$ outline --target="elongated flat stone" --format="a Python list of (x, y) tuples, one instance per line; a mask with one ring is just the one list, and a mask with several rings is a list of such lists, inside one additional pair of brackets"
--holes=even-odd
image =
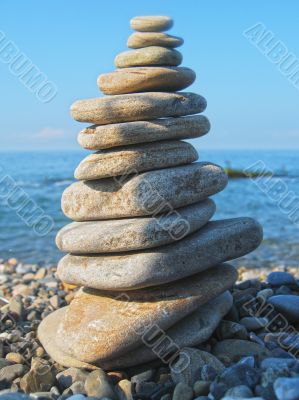
[(71, 113), (74, 119), (81, 122), (88, 122), (98, 124), (111, 124), (121, 122), (126, 122), (176, 116), (181, 116), (203, 112), (206, 107), (206, 100), (201, 96), (193, 93), (183, 92), (174, 93), (152, 92), (147, 93), (125, 94), (85, 100), (80, 100), (74, 103), (71, 108)]
[(97, 82), (101, 91), (106, 94), (120, 94), (150, 91), (176, 91), (185, 89), (195, 81), (196, 75), (194, 71), (188, 68), (182, 67), (133, 67), (129, 68), (122, 68), (110, 73), (100, 75)]
[(115, 359), (105, 361), (101, 364), (106, 369), (125, 368), (149, 362), (157, 358), (168, 364), (175, 359), (179, 351), (184, 352), (185, 347), (197, 346), (209, 339), (221, 320), (227, 313), (230, 309), (232, 305), (232, 295), (227, 291), (200, 307), (194, 312), (181, 320), (166, 331), (161, 340), (161, 331), (154, 332), (157, 336), (155, 345), (155, 338), (150, 338), (151, 346), (143, 345)]
[[(210, 270), (179, 282), (150, 289), (118, 294), (117, 292), (102, 292), (84, 289), (79, 292), (64, 313), (59, 312), (59, 318), (55, 318), (55, 313), (43, 320), (39, 327), (38, 334), (40, 340), (48, 352), (57, 361), (56, 352), (52, 352), (52, 348), (61, 348), (61, 358), (64, 353), (84, 363), (101, 366), (103, 362), (119, 357), (129, 351), (139, 347), (142, 343), (143, 336), (152, 325), (157, 326), (162, 330), (166, 330), (188, 315), (232, 286), (237, 278), (237, 271), (229, 265), (220, 265)], [(60, 363), (64, 364), (63, 359), (58, 359)]]
[(114, 63), (117, 68), (123, 68), (141, 66), (155, 66), (159, 65), (172, 66), (176, 66), (180, 65), (183, 59), (182, 55), (179, 51), (159, 46), (150, 46), (139, 49), (126, 51), (119, 54), (115, 57)]
[(184, 207), (156, 218), (135, 218), (105, 221), (75, 222), (66, 226), (59, 231), (56, 238), (56, 243), (60, 250), (75, 254), (89, 254), (138, 250), (156, 247), (174, 242), (194, 232), (206, 224), (213, 215), (216, 209), (215, 204), (210, 198), (199, 203), (190, 206)]
[(168, 30), (173, 26), (173, 19), (167, 16), (138, 16), (131, 19), (130, 24), (131, 28), (138, 31), (145, 32), (158, 32)]
[(219, 263), (234, 259), (253, 251), (260, 243), (262, 239), (262, 228), (256, 221), (250, 218), (236, 218), (220, 221), (209, 222), (200, 230), (175, 243), (149, 250), (127, 253), (119, 253), (115, 255), (106, 255), (82, 256), (68, 255), (61, 259), (58, 265), (58, 275), (62, 281), (71, 284), (85, 286), (103, 290), (131, 290), (175, 281), (207, 269)]
[(124, 123), (120, 123), (105, 125), (94, 125), (86, 128), (81, 131), (78, 136), (78, 141), (81, 146), (90, 150), (97, 150), (126, 145), (172, 139), (188, 139), (199, 137), (205, 135), (210, 129), (210, 124), (208, 119), (202, 115), (194, 115), (178, 118), (168, 118), (149, 121), (139, 121)]
[(128, 38), (127, 45), (130, 48), (136, 49), (151, 46), (159, 46), (171, 48), (175, 48), (180, 46), (185, 42), (182, 38), (174, 36), (159, 32), (135, 32)]
[[(232, 303), (232, 297), (228, 291), (224, 293), (200, 307), (188, 316), (181, 320), (165, 332), (165, 338), (153, 352), (152, 348), (141, 346), (124, 354), (114, 359), (109, 359), (100, 362), (100, 366), (107, 370), (113, 370), (117, 368), (125, 368), (147, 362), (159, 357), (167, 362), (172, 356), (173, 353), (177, 353), (177, 348), (182, 349), (187, 346), (195, 346), (206, 341), (211, 335), (224, 315), (229, 311)], [(81, 361), (65, 353), (62, 349), (58, 347), (57, 330), (59, 326), (59, 322), (64, 320), (67, 307), (64, 307), (49, 315), (40, 326), (38, 333), (40, 339), (53, 359), (60, 364), (67, 367), (73, 367), (89, 369), (97, 368), (96, 365), (89, 364)], [(172, 341), (171, 347), (168, 339)], [(162, 334), (157, 331), (157, 334)], [(164, 349), (164, 346), (169, 348)]]
[(180, 141), (165, 141), (153, 143), (141, 144), (123, 147), (119, 147), (111, 150), (102, 150), (95, 153), (91, 154), (81, 161), (74, 174), (76, 179), (81, 180), (89, 180), (100, 179), (127, 174), (127, 170), (135, 171), (135, 173), (188, 164), (198, 159), (198, 154), (196, 150), (191, 144)]
[(221, 167), (211, 163), (201, 162), (183, 166), (152, 171), (133, 176), (134, 170), (128, 168), (127, 172), (124, 176), (93, 181), (83, 181), (75, 182), (65, 190), (62, 196), (62, 209), (66, 216), (76, 221), (100, 220), (107, 219), (139, 216), (154, 215), (191, 204), (196, 203), (224, 189), (227, 183), (227, 176)]

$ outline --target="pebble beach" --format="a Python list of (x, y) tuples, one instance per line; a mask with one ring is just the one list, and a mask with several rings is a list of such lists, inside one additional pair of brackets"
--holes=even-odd
[(0, 342), (0, 399), (7, 400), (51, 399), (56, 400), (70, 399), (74, 400), (93, 399), (188, 400), (229, 399), (250, 398), (272, 400), (295, 400), (299, 398), (299, 363), (296, 357), (299, 353), (299, 281), (295, 269), (284, 271), (278, 268), (253, 270), (239, 268), (239, 279), (231, 291), (233, 303), (208, 340), (198, 346), (180, 349), (181, 353), (188, 356), (192, 362), (182, 368), (178, 368), (182, 355), (170, 366), (159, 360), (132, 368), (104, 371), (100, 368), (93, 370), (63, 367), (50, 358), (37, 339), (37, 328), (42, 319), (54, 311), (70, 303), (78, 289), (63, 283), (57, 279), (55, 267), (45, 268), (30, 264), (23, 264), (13, 258), (0, 263), (0, 317), (1, 321)]

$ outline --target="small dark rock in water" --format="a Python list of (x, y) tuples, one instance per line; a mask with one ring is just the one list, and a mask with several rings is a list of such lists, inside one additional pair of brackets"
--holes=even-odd
[(272, 272), (268, 275), (267, 280), (267, 282), (272, 286), (292, 285), (295, 284), (296, 284), (296, 282), (293, 276), (290, 274), (286, 272)]
[(299, 296), (293, 295), (276, 295), (278, 296), (273, 296), (268, 299), (268, 302), (274, 306), (277, 311), (282, 313), (288, 320), (290, 322), (298, 322), (299, 320)]
[(278, 400), (299, 400), (299, 378), (278, 378), (274, 383), (274, 391), (276, 396)]

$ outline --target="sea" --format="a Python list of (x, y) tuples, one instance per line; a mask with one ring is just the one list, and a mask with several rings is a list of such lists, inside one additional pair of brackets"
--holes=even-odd
[[(275, 266), (286, 267), (299, 265), (299, 150), (202, 150), (198, 147), (199, 161), (210, 161), (222, 166), (246, 171), (250, 170), (271, 172), (271, 175), (257, 178), (231, 178), (225, 191), (213, 196), (218, 208), (213, 219), (221, 219), (245, 216), (256, 218), (264, 228), (264, 239), (260, 247), (253, 252), (234, 261), (235, 266), (245, 266), (249, 268), (271, 267)], [(0, 152), (0, 259), (5, 260), (14, 257), (24, 263), (32, 263), (42, 265), (55, 265), (62, 255), (55, 245), (55, 236), (58, 230), (70, 221), (61, 213), (60, 200), (63, 190), (74, 181), (73, 172), (78, 163), (89, 153), (81, 150), (77, 151)], [(41, 219), (40, 226), (32, 225), (32, 221), (18, 211), (24, 198), (37, 208)], [(7, 196), (11, 187), (15, 190), (14, 196)]]

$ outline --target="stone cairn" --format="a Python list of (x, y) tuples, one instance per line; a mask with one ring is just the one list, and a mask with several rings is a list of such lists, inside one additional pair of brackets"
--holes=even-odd
[(131, 27), (136, 31), (128, 38), (128, 47), (134, 49), (120, 54), (115, 59), (116, 71), (99, 76), (98, 86), (106, 96), (76, 101), (70, 110), (75, 120), (95, 124), (82, 130), (78, 139), (81, 147), (97, 151), (83, 159), (75, 171), (77, 181), (65, 190), (62, 197), (62, 208), (66, 216), (75, 221), (64, 227), (57, 235), (57, 246), (68, 254), (58, 264), (58, 275), (63, 282), (82, 287), (69, 306), (56, 311), (43, 320), (38, 333), (40, 340), (47, 351), (55, 361), (67, 367), (115, 369), (128, 367), (158, 359), (170, 363), (177, 357), (180, 350), (187, 346), (195, 346), (207, 340), (231, 306), (232, 298), (228, 290), (237, 279), (237, 272), (231, 265), (221, 263), (241, 256), (255, 249), (262, 241), (262, 228), (251, 218), (239, 218), (209, 222), (215, 211), (215, 203), (208, 197), (226, 188), (227, 177), (222, 168), (209, 162), (195, 162), (199, 156), (192, 145), (181, 140), (199, 137), (207, 133), (210, 126), (207, 117), (198, 114), (206, 109), (206, 100), (200, 95), (188, 92), (179, 92), (195, 82), (195, 73), (191, 69), (177, 66), (182, 62), (182, 54), (174, 49), (183, 43), (183, 39), (163, 33), (174, 25), (172, 19), (162, 16), (132, 18)]

